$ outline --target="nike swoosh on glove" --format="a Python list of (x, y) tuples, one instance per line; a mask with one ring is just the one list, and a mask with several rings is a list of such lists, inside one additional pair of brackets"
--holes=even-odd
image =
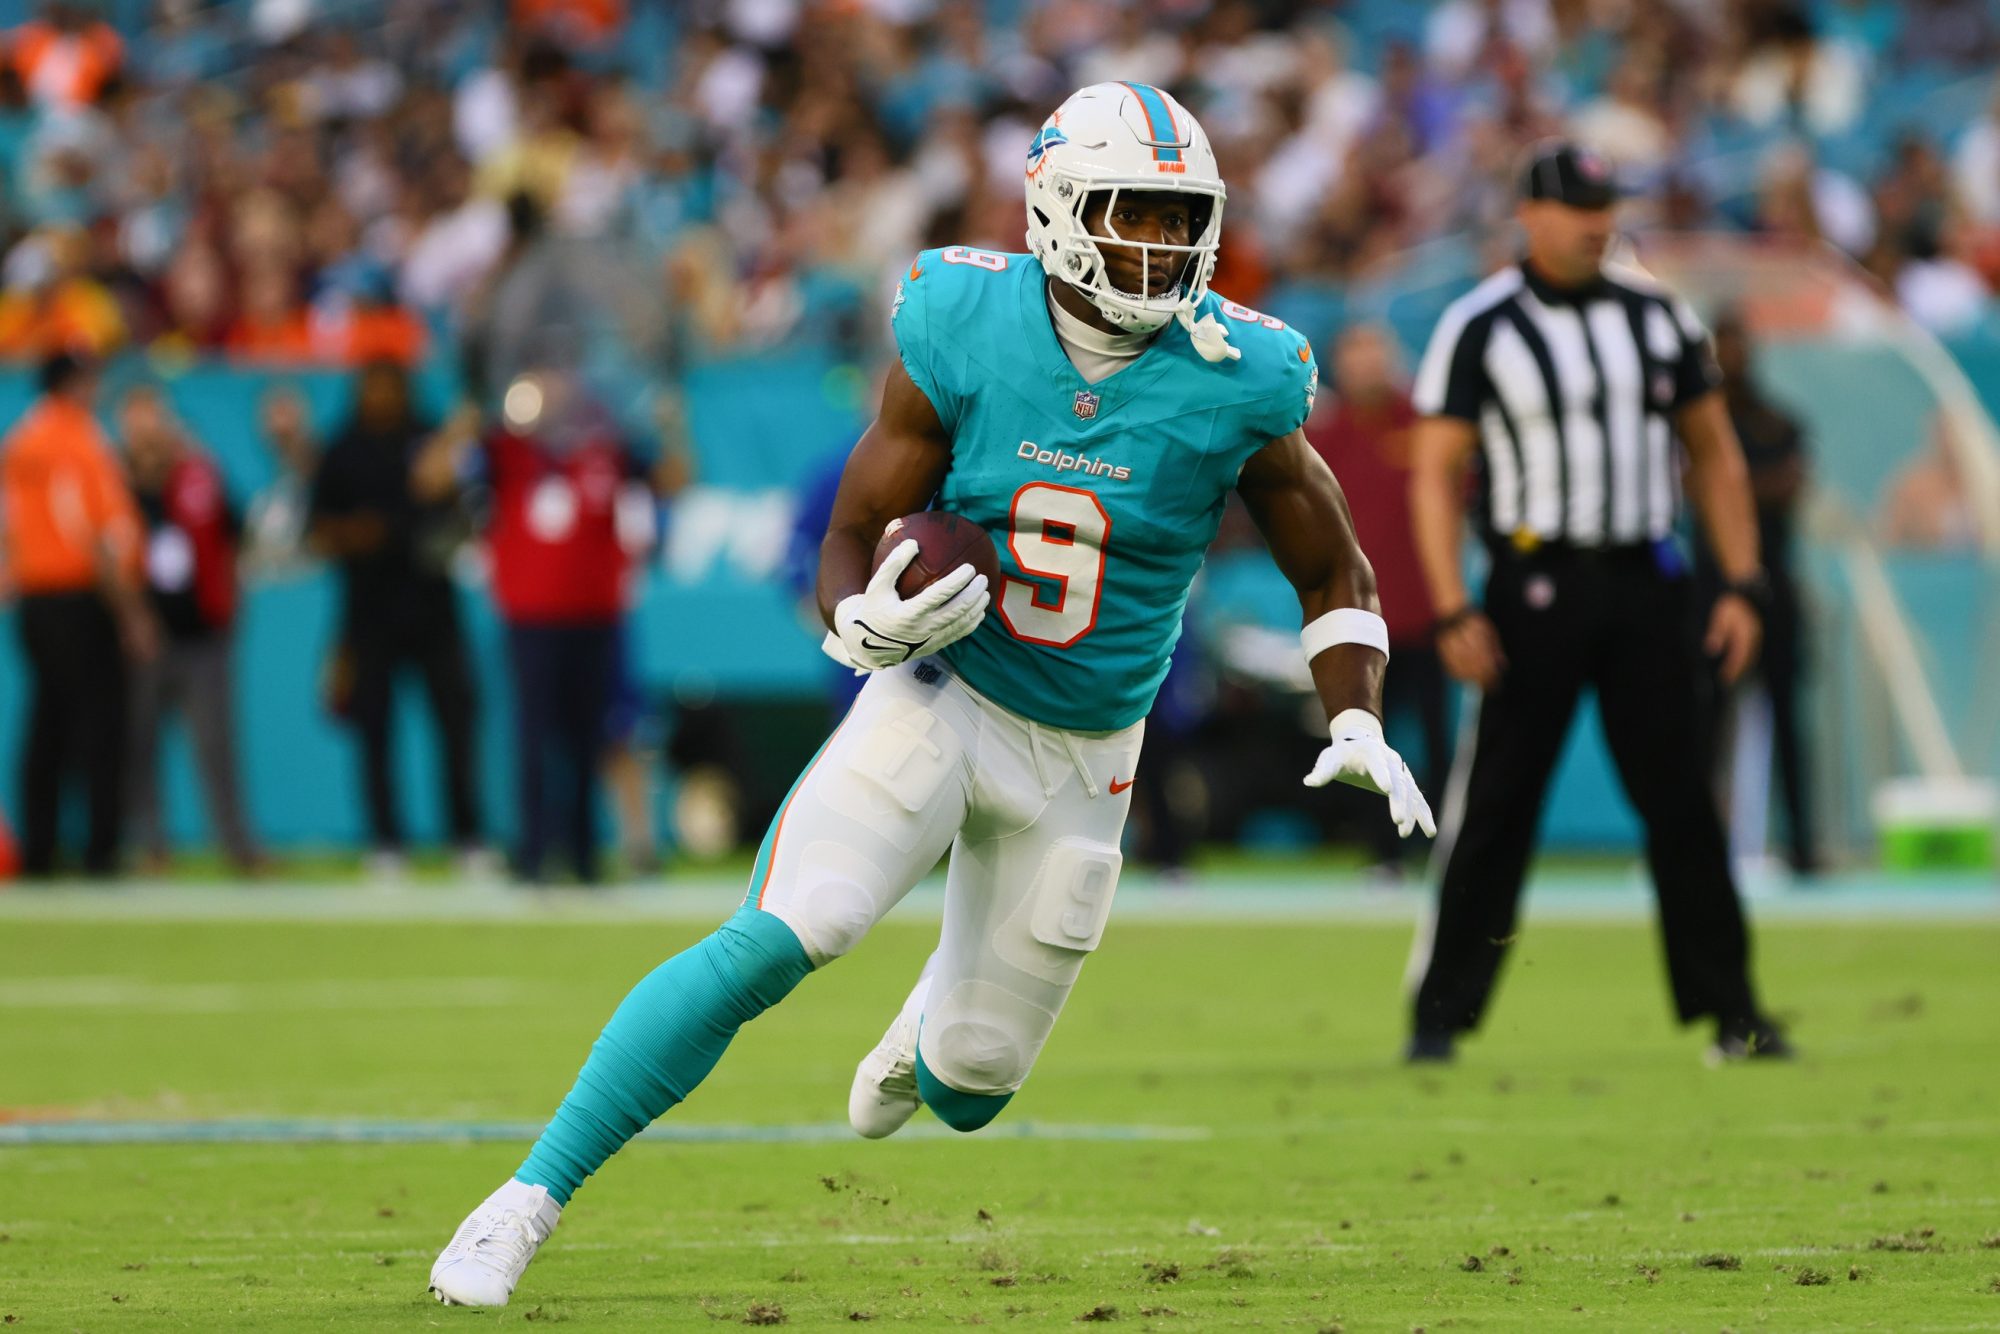
[(1408, 837), (1414, 828), (1420, 828), (1427, 836), (1436, 837), (1436, 825), (1430, 808), (1403, 759), (1386, 744), (1380, 720), (1363, 709), (1347, 709), (1330, 722), (1331, 743), (1321, 754), (1303, 783), (1316, 789), (1336, 780), (1387, 796), (1390, 815), (1401, 837)]
[(932, 654), (975, 630), (991, 604), (987, 580), (968, 563), (958, 567), (906, 600), (897, 593), (896, 582), (919, 553), (919, 544), (907, 538), (885, 558), (862, 592), (845, 597), (835, 608), (832, 628), (821, 647), (832, 658), (861, 672), (876, 671)]

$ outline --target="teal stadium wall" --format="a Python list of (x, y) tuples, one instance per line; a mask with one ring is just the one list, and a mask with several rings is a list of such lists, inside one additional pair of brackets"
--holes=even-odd
[[(863, 418), (863, 383), (834, 359), (788, 356), (699, 366), (687, 381), (689, 423), (700, 450), (701, 482), (671, 514), (667, 539), (642, 576), (633, 637), (636, 671), (650, 696), (811, 696), (824, 685), (823, 665), (777, 572), (793, 490), (851, 441)], [(245, 790), (255, 828), (275, 847), (351, 846), (363, 836), (357, 765), (349, 737), (321, 708), (318, 677), (336, 629), (337, 589), (330, 574), (318, 569), (248, 590), (236, 659)], [(1812, 390), (1789, 396), (1818, 433), (1840, 444), (1822, 451), (1821, 480), (1849, 498), (1877, 497), (1916, 439), (1921, 389), (1837, 349), (1803, 348), (1772, 353), (1773, 382)], [(280, 379), (304, 391), (323, 435), (345, 412), (350, 382), (339, 373), (278, 374), (206, 365), (161, 379), (177, 410), (217, 455), (240, 504), (273, 475), (255, 426), (261, 394)], [(1975, 673), (1991, 608), (1991, 578), (1970, 559), (1899, 557), (1891, 573), (1908, 602), (1949, 718), (1983, 716)], [(1543, 828), (1551, 847), (1628, 847), (1637, 831), (1586, 705), (1555, 785)], [(507, 834), (513, 768), (506, 722), (508, 691), (497, 625), (482, 590), (468, 586), (463, 595), (482, 704), (483, 801), (489, 829)], [(404, 708), (397, 737), (399, 773), (415, 836), (428, 840), (442, 827), (436, 765), (426, 712)], [(25, 704), (22, 667), (10, 613), (0, 612), (0, 799), (17, 815), (18, 751)], [(1279, 626), (1296, 613), (1287, 592), (1262, 557), (1237, 557), (1215, 582), (1217, 593)], [(167, 815), (177, 844), (202, 845), (209, 837), (186, 748), (178, 735), (168, 742)], [(1814, 592), (1830, 625), (1849, 614), (1832, 566), (1818, 561)], [(2000, 344), (1968, 348), (1964, 360), (1983, 387), (2000, 389)], [(0, 421), (12, 422), (31, 396), (26, 374), (0, 376)], [(1846, 693), (1865, 688), (1855, 663), (1825, 663), (1821, 683)], [(136, 375), (150, 373), (134, 365), (107, 376), (105, 403)], [(449, 386), (436, 374), (422, 384), (427, 399), (442, 404)], [(1967, 757), (1989, 773), (2000, 757), (1983, 751)]]

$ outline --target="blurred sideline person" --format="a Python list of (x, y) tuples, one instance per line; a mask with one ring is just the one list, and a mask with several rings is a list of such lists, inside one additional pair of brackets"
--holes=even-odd
[[(1332, 397), (1306, 422), (1306, 437), (1339, 479), (1351, 507), (1357, 537), (1375, 567), (1382, 614), (1387, 626), (1394, 669), (1384, 675), (1385, 724), (1398, 715), (1412, 716), (1422, 732), (1423, 766), (1415, 771), (1419, 787), (1435, 792), (1448, 767), (1445, 678), (1431, 632), (1435, 615), (1418, 560), (1408, 504), (1412, 434), (1417, 415), (1401, 379), (1395, 347), (1387, 330), (1376, 324), (1357, 324), (1346, 329), (1334, 343)], [(1371, 805), (1368, 827), (1371, 852), (1379, 866), (1399, 872), (1408, 845)]]
[[(1617, 196), (1607, 163), (1583, 149), (1544, 142), (1528, 160), (1517, 211), (1527, 253), (1448, 307), (1431, 340), (1414, 389), (1419, 421), (1410, 496), (1420, 557), (1435, 606), (1439, 649), (1447, 671), (1481, 691), (1473, 749), (1447, 798), (1437, 910), (1412, 959), (1419, 975), (1408, 1060), (1444, 1062), (1484, 1015), (1509, 942), (1547, 788), (1584, 688), (1595, 687), (1609, 751), (1642, 822), (1677, 1014), (1683, 1023), (1712, 1019), (1717, 1059), (1789, 1057), (1793, 1049), (1753, 995), (1747, 931), (1712, 790), (1701, 699), (1702, 652), (1717, 658), (1724, 683), (1737, 681), (1756, 657), (1766, 590), (1747, 475), (1706, 335), (1688, 306), (1638, 273), (1605, 266)], [(1673, 535), (1679, 507), (1677, 434), (1686, 452), (1686, 485), (1713, 546), (1722, 582), (1704, 637), (1696, 638), (1688, 565)], [(1473, 602), (1463, 581), (1464, 470), (1477, 454), (1482, 464), (1476, 515), (1493, 564), (1482, 602)]]
[[(1765, 396), (1757, 375), (1751, 338), (1740, 317), (1731, 311), (1714, 322), (1715, 351), (1729, 417), (1743, 451), (1755, 505), (1760, 550), (1768, 581), (1761, 648), (1753, 679), (1732, 692), (1737, 701), (1759, 686), (1769, 704), (1770, 744), (1786, 814), (1787, 860), (1795, 874), (1814, 875), (1820, 867), (1813, 827), (1810, 759), (1800, 713), (1806, 642), (1803, 604), (1794, 564), (1797, 511), (1810, 477), (1807, 444), (1799, 424)], [(1699, 546), (1701, 580), (1708, 601), (1724, 582), (1709, 542)], [(1714, 744), (1719, 755), (1733, 710), (1723, 700), (1715, 711)], [(1758, 851), (1764, 847), (1764, 829), (1743, 831)]]
[(39, 397), (0, 444), (0, 530), (10, 577), (18, 593), (18, 630), (31, 676), (30, 715), (20, 762), (22, 871), (29, 877), (47, 877), (56, 869), (59, 818), (64, 789), (73, 778), (83, 786), (89, 816), (82, 868), (93, 877), (116, 873), (121, 836), (129, 664), (147, 663), (159, 649), (159, 628), (142, 590), (142, 524), (124, 472), (91, 411), (98, 378), (94, 368), (70, 353), (58, 353), (41, 364)]
[[(405, 368), (393, 361), (378, 361), (361, 370), (352, 416), (324, 453), (315, 472), (309, 510), (309, 542), (314, 550), (341, 566), (343, 602), (332, 688), (334, 709), (350, 718), (359, 736), (374, 869), (385, 876), (401, 872), (405, 854), (405, 829), (394, 790), (391, 744), (395, 682), (405, 667), (419, 672), (442, 738), (448, 836), (468, 866), (478, 858), (481, 839), (474, 749), (475, 697), (449, 564), (457, 538), (453, 492), (417, 494), (411, 471), (422, 449), (440, 433), (418, 417)], [(440, 429), (446, 438), (469, 437), (477, 422), (456, 417)]]
[(1935, 553), (1970, 553), (1978, 550), (1979, 528), (1969, 488), (1960, 466), (1950, 421), (1942, 412), (1932, 418), (1929, 445), (1898, 469), (1876, 523), (1883, 544), (1891, 547)]
[(250, 501), (244, 525), (245, 565), (253, 577), (280, 578), (300, 572), (311, 563), (307, 543), (312, 487), (319, 461), (319, 449), (313, 437), (305, 401), (295, 386), (281, 384), (267, 391), (260, 404), (259, 422), (262, 442), (271, 459), (275, 475)]
[[(613, 655), (613, 671), (600, 767), (617, 828), (618, 843), (628, 875), (649, 876), (658, 870), (660, 853), (658, 828), (654, 815), (654, 771), (662, 756), (658, 721), (648, 704), (639, 676), (632, 633), (632, 605), (640, 590), (637, 580), (628, 580), (626, 611), (619, 624)], [(661, 448), (648, 473), (655, 505), (641, 508), (634, 496), (632, 514), (650, 513), (652, 522), (642, 544), (636, 529), (631, 535), (636, 556), (659, 539), (660, 506), (677, 498), (694, 480), (693, 459), (678, 398), (662, 392), (655, 415)]]
[(660, 758), (659, 735), (636, 670), (629, 605), (615, 629), (598, 768), (615, 828), (616, 842), (626, 875), (636, 878), (650, 877), (660, 869), (659, 829), (654, 818), (652, 767)]
[(490, 490), (489, 544), (494, 597), (505, 623), (514, 690), (517, 802), (514, 873), (529, 884), (542, 881), (553, 826), (560, 834), (571, 870), (586, 884), (600, 879), (597, 802), (634, 555), (652, 541), (655, 513), (643, 466), (628, 447), (611, 416), (571, 374), (547, 371), (523, 374), (507, 387), (501, 423), (482, 438), (471, 431), (450, 431), (424, 453), (416, 473), (419, 495), (439, 498), (476, 476)]
[(161, 818), (159, 741), (169, 714), (178, 711), (186, 723), (212, 826), (233, 869), (253, 872), (260, 859), (243, 814), (238, 778), (231, 662), (239, 597), (236, 561), (242, 521), (230, 504), (220, 470), (174, 419), (158, 388), (141, 386), (126, 391), (119, 405), (119, 431), (131, 472), (134, 495), (145, 524), (145, 579), (150, 602), (164, 632), (160, 653), (133, 671), (128, 793), (128, 832), (150, 871), (163, 870), (169, 857)]

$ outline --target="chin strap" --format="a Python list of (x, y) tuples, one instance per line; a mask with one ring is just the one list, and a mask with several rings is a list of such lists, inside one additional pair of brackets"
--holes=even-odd
[(1211, 313), (1195, 321), (1192, 303), (1182, 305), (1176, 317), (1188, 334), (1197, 352), (1207, 363), (1218, 363), (1241, 358), (1240, 350), (1229, 343), (1226, 329)]
[(1194, 302), (1183, 300), (1171, 318), (1159, 325), (1143, 327), (1132, 319), (1129, 311), (1119, 309), (1104, 302), (1088, 289), (1080, 289), (1110, 319), (1129, 332), (1152, 333), (1177, 320), (1187, 332), (1193, 345), (1200, 356), (1210, 364), (1240, 359), (1241, 351), (1229, 342), (1226, 327), (1211, 313), (1197, 321), (1194, 317)]

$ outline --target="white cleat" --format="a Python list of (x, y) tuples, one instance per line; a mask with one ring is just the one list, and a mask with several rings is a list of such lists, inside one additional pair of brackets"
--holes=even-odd
[(560, 1218), (561, 1208), (542, 1186), (530, 1186), (510, 1179), (467, 1217), (433, 1266), (428, 1291), (444, 1305), (504, 1306), (538, 1248), (550, 1236)]
[(908, 1122), (921, 1104), (915, 1072), (918, 1026), (916, 1017), (907, 1006), (886, 1032), (881, 1042), (859, 1063), (850, 1091), (849, 1112), (850, 1124), (860, 1136), (874, 1140), (889, 1136)]

